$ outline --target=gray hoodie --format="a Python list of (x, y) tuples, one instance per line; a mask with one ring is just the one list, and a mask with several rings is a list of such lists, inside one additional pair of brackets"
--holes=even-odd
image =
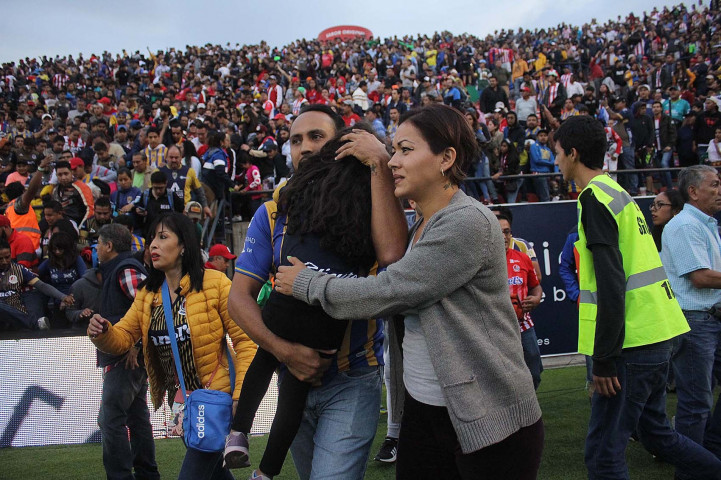
[(72, 324), (77, 324), (80, 320), (80, 314), (86, 308), (91, 308), (95, 313), (99, 312), (101, 299), (102, 284), (97, 278), (97, 268), (89, 268), (81, 278), (74, 282), (69, 292), (73, 295), (75, 301), (73, 307), (66, 310), (66, 315)]

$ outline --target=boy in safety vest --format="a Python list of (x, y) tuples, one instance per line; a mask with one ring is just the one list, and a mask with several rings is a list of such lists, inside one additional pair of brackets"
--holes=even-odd
[(666, 401), (665, 387), (673, 338), (690, 330), (671, 289), (648, 226), (639, 207), (628, 193), (602, 171), (606, 146), (606, 135), (602, 124), (590, 116), (576, 116), (566, 120), (554, 134), (556, 162), (566, 181), (575, 181), (582, 191), (578, 199), (578, 239), (577, 243), (579, 280), (579, 352), (593, 357), (593, 381), (595, 388), (585, 451), (585, 460), (590, 479), (629, 479), (624, 453), (631, 433), (637, 431), (645, 448), (658, 457), (692, 474), (693, 478), (719, 478), (721, 461), (702, 447), (672, 429), (665, 413)]

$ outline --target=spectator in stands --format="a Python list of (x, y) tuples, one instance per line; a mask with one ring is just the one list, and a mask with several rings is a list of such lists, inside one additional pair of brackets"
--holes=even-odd
[[(532, 174), (552, 173), (554, 169), (555, 156), (548, 144), (548, 131), (542, 128), (537, 134), (535, 142), (530, 146), (529, 155), (530, 170)], [(533, 187), (541, 202), (546, 202), (550, 200), (549, 187), (549, 183), (550, 177), (533, 177)]]
[[(203, 268), (199, 243), (192, 222), (182, 214), (172, 213), (157, 219), (150, 232), (151, 265), (145, 287), (139, 290), (131, 306), (121, 283), (122, 273), (129, 265), (137, 271), (143, 270), (140, 264), (129, 259), (130, 239), (113, 231), (113, 238), (122, 238), (122, 254), (105, 235), (107, 227), (101, 232), (98, 252), (103, 266), (105, 309), (91, 319), (87, 332), (97, 347), (109, 355), (121, 355), (142, 339), (143, 358), (157, 362), (157, 367), (148, 371), (154, 409), (159, 408), (167, 396), (170, 403), (178, 391), (175, 366), (167, 337), (168, 333), (163, 304), (152, 302), (166, 284), (172, 304), (173, 324), (177, 330), (188, 334), (177, 336), (181, 367), (189, 374), (184, 376), (186, 389), (193, 390), (204, 387), (231, 393), (237, 400), (246, 370), (257, 348), (232, 320), (223, 306), (228, 302), (230, 280), (219, 272)], [(115, 385), (123, 391), (133, 386), (132, 395), (117, 395), (119, 401), (138, 399), (136, 418), (143, 420), (142, 435), (143, 448), (137, 448), (133, 453), (144, 456), (143, 464), (155, 470), (154, 447), (145, 399), (147, 386), (144, 369), (127, 370), (118, 367)], [(179, 474), (179, 478), (233, 478), (222, 463), (222, 452), (205, 453), (188, 447)], [(127, 435), (117, 436), (117, 443), (106, 445), (112, 470), (106, 462), (106, 471), (131, 472), (133, 460)], [(230, 375), (220, 364), (227, 365), (225, 333), (231, 336), (234, 354), (235, 385), (230, 385)], [(124, 432), (125, 416), (103, 409), (101, 420), (110, 429), (118, 428)], [(114, 400), (117, 409), (123, 405)]]
[(148, 167), (147, 156), (146, 158), (143, 152), (137, 152), (132, 155), (133, 178), (132, 182), (132, 186), (142, 191), (146, 191), (150, 186), (150, 177), (153, 173), (154, 169)]
[(208, 250), (208, 260), (205, 264), (205, 269), (212, 269), (227, 273), (228, 269), (232, 264), (233, 261), (237, 259), (237, 257), (231, 253), (227, 246), (220, 244), (215, 244)]
[(46, 330), (50, 328), (50, 323), (43, 310), (43, 295), (60, 301), (63, 308), (73, 303), (72, 297), (63, 293), (43, 282), (28, 269), (12, 260), (11, 255), (11, 248), (5, 239), (0, 239), (0, 310), (3, 314), (0, 324), (3, 329), (10, 328), (25, 328), (33, 330)]
[[(676, 128), (670, 117), (663, 114), (663, 107), (661, 102), (656, 101), (652, 103), (653, 119), (652, 118), (654, 132), (653, 141), (656, 153), (654, 161), (654, 166), (664, 168), (668, 168), (672, 166), (673, 149), (676, 144)], [(671, 173), (667, 171), (661, 173), (662, 182), (663, 186), (670, 190), (673, 186)]]
[(498, 102), (502, 102), (506, 108), (510, 108), (506, 92), (498, 84), (498, 79), (492, 76), (489, 80), (489, 86), (482, 91), (480, 98), (480, 109), (484, 114), (488, 114), (494, 111)]
[(522, 87), (521, 92), (521, 98), (516, 100), (515, 111), (520, 125), (525, 128), (526, 126), (526, 120), (529, 115), (535, 115), (538, 109), (538, 106), (535, 97), (531, 97), (531, 89), (528, 87)]
[(150, 127), (147, 131), (146, 136), (147, 134), (148, 146), (144, 149), (145, 158), (147, 158), (149, 167), (154, 170), (165, 165), (168, 148), (165, 145), (161, 143), (162, 139), (162, 133), (160, 129), (156, 127)]
[(225, 193), (230, 189), (234, 188), (234, 183), (227, 173), (228, 169), (228, 154), (222, 149), (222, 144), (225, 140), (225, 133), (217, 131), (212, 131), (208, 133), (208, 148), (203, 157), (202, 177), (204, 182), (212, 192), (218, 201), (225, 199)]
[(204, 190), (197, 176), (197, 172), (189, 165), (183, 165), (181, 151), (176, 145), (172, 145), (167, 152), (167, 164), (159, 169), (168, 179), (168, 190), (178, 195), (185, 205), (194, 198), (197, 198), (207, 216), (212, 216), (207, 201)]
[(87, 329), (89, 319), (96, 313), (100, 311), (102, 296), (102, 277), (99, 269), (94, 267), (86, 270), (84, 275), (73, 283), (70, 290), (74, 303), (66, 309), (65, 313), (72, 327)]
[(111, 194), (110, 199), (113, 209), (113, 211), (121, 214), (129, 212), (132, 209), (134, 201), (142, 194), (141, 190), (133, 185), (132, 175), (129, 169), (123, 167), (119, 169), (117, 180), (117, 190)]
[(11, 260), (28, 269), (35, 270), (38, 264), (38, 260), (34, 246), (30, 237), (12, 228), (9, 218), (5, 215), (0, 215), (0, 237), (10, 245), (11, 251)]
[(677, 127), (682, 123), (684, 118), (691, 110), (688, 102), (684, 99), (680, 97), (680, 92), (679, 87), (674, 85), (669, 88), (669, 98), (663, 101), (663, 110), (666, 115), (670, 116), (675, 123)]
[(138, 221), (138, 226), (143, 228), (143, 236), (147, 238), (150, 226), (156, 221), (158, 217), (175, 211), (182, 214), (184, 206), (182, 199), (178, 196), (176, 192), (170, 192), (167, 187), (167, 176), (161, 171), (155, 171), (151, 176), (151, 188), (143, 193), (134, 203), (133, 211)]
[(5, 193), (7, 197), (8, 201), (5, 213), (9, 220), (12, 228), (28, 236), (32, 242), (36, 251), (39, 249), (41, 233), (36, 214), (31, 205), (33, 200), (42, 187), (42, 178), (52, 159), (51, 157), (46, 157), (42, 159), (27, 188), (18, 183), (6, 185)]
[(70, 162), (61, 161), (56, 163), (55, 168), (55, 173), (58, 181), (57, 185), (49, 185), (41, 192), (41, 196), (49, 193), (52, 199), (60, 202), (63, 207), (64, 215), (80, 226), (90, 217), (94, 214), (94, 200), (90, 188), (80, 180), (74, 180)]
[[(69, 295), (73, 283), (84, 275), (87, 269), (83, 260), (77, 252), (76, 238), (65, 232), (59, 232), (52, 235), (48, 247), (48, 258), (41, 263), (38, 268), (38, 277), (64, 294)], [(60, 303), (54, 302), (50, 317), (51, 328), (66, 328), (70, 326), (68, 319), (62, 311)]]
[(80, 233), (80, 237), (85, 239), (86, 242), (90, 245), (96, 243), (99, 230), (104, 225), (112, 223), (112, 207), (109, 198), (105, 197), (100, 197), (95, 203), (95, 208), (94, 215), (88, 219)]
[[(721, 469), (721, 461), (699, 445), (672, 429), (666, 415), (666, 375), (674, 338), (688, 331), (688, 326), (672, 293), (645, 220), (634, 200), (615, 182), (601, 171), (606, 144), (606, 136), (601, 123), (587, 116), (576, 116), (564, 122), (554, 135), (557, 164), (566, 180), (574, 180), (583, 190), (579, 197), (578, 255), (579, 287), (581, 292), (579, 308), (579, 352), (593, 356), (593, 381), (595, 385), (585, 456), (589, 477), (629, 478), (624, 455), (629, 437), (636, 428), (644, 446), (658, 456), (697, 478), (714, 478)], [(635, 277), (640, 280), (629, 283), (625, 280)]]
[(708, 145), (714, 137), (716, 128), (721, 127), (721, 114), (719, 111), (719, 100), (715, 97), (708, 97), (704, 103), (704, 110), (701, 114), (697, 116), (694, 127), (694, 139), (697, 145)]
[[(498, 181), (500, 176), (520, 175), (520, 162), (517, 150), (510, 139), (503, 139), (499, 147), (498, 159), (499, 165), (499, 170), (492, 176), (493, 180)], [(504, 193), (504, 197), (507, 203), (515, 203), (522, 180), (523, 179), (506, 179), (499, 181)]]
[[(388, 164), (394, 173), (396, 197), (414, 198), (423, 216), (413, 228), (407, 254), (375, 277), (343, 279), (310, 271), (299, 259), (291, 258), (292, 266), (280, 266), (275, 288), (282, 294), (298, 293), (295, 298), (321, 306), (334, 318), (368, 317), (405, 312), (402, 360), (398, 338), (391, 337), (391, 377), (393, 412), (399, 412), (403, 402), (396, 474), (399, 478), (415, 478), (453, 476), (469, 479), (482, 471), (493, 478), (533, 478), (538, 470), (543, 442), (543, 427), (532, 381), (522, 358), (518, 325), (509, 299), (506, 269), (503, 260), (503, 240), (497, 222), (489, 210), (465, 195), (458, 187), (465, 165), (474, 155), (473, 133), (459, 111), (442, 105), (433, 105), (406, 113), (394, 141), (395, 153)], [(479, 323), (474, 309), (479, 302), (487, 308), (492, 325)], [(446, 275), (438, 271), (441, 265), (449, 272), (468, 272), (462, 276)], [(518, 458), (516, 442), (524, 445), (525, 455)], [(490, 253), (482, 257), (472, 253), (481, 248)], [(428, 352), (428, 344), (437, 349), (432, 356)], [(495, 432), (488, 437), (473, 431)], [(496, 412), (492, 419), (485, 414), (489, 410)], [(406, 392), (399, 390), (402, 377)], [(485, 382), (493, 383), (493, 388), (483, 387)], [(464, 385), (449, 390), (446, 385)], [(429, 447), (437, 454), (428, 456)], [(479, 392), (485, 392), (481, 402)]]
[[(280, 230), (271, 230), (269, 209), (275, 206), (275, 202), (266, 202), (256, 213), (251, 224), (256, 231), (249, 232), (246, 242), (254, 240), (253, 255), (241, 254), (238, 260), (229, 302), (229, 312), (238, 324), (262, 347), (284, 362), (293, 375), (303, 381), (320, 381), (328, 367), (322, 385), (313, 389), (300, 429), (290, 450), (300, 478), (307, 479), (316, 476), (340, 476), (351, 479), (361, 479), (365, 471), (372, 441), (376, 432), (381, 391), (380, 360), (382, 353), (382, 329), (376, 320), (354, 322), (355, 328), (348, 330), (338, 355), (338, 361), (331, 366), (331, 359), (321, 359), (316, 351), (272, 335), (264, 324), (256, 301), (258, 293), (271, 272), (272, 264), (280, 265), (279, 250), (280, 242), (273, 240)], [(338, 154), (355, 156), (376, 166), (377, 175), (371, 178), (371, 191), (380, 199), (371, 213), (370, 223), (380, 228), (373, 230), (373, 240), (379, 265), (386, 266), (402, 256), (403, 242), (407, 234), (407, 224), (399, 204), (393, 195), (390, 170), (387, 165), (388, 155), (384, 145), (369, 132), (348, 134), (350, 142)], [(292, 124), (290, 135), (292, 160), (295, 169), (312, 154), (320, 150), (344, 125), (342, 118), (326, 105), (313, 105), (305, 108)], [(334, 424), (332, 428), (318, 428), (324, 424)], [(281, 227), (281, 221), (272, 223)]]
[[(721, 209), (721, 181), (715, 168), (703, 165), (687, 167), (679, 174), (679, 190), (685, 201), (684, 209), (666, 224), (662, 237), (662, 259), (670, 281), (672, 291), (681, 307), (691, 331), (682, 337), (674, 355), (673, 367), (675, 375), (678, 399), (675, 430), (710, 450), (721, 459), (721, 409), (712, 414), (716, 356), (721, 349), (721, 311), (721, 253), (718, 247), (721, 243), (715, 216)], [(678, 476), (685, 479), (693, 476), (685, 476), (677, 469)]]

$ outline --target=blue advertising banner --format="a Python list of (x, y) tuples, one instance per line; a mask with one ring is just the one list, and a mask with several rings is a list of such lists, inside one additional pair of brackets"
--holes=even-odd
[[(532, 244), (536, 253), (542, 273), (543, 301), (532, 314), (542, 356), (577, 352), (578, 321), (576, 304), (568, 299), (559, 272), (560, 256), (568, 234), (577, 223), (577, 201), (561, 201), (557, 202), (517, 204), (509, 206), (513, 215), (513, 237), (521, 238)], [(637, 197), (636, 200), (650, 226), (651, 222), (649, 206), (654, 197)]]

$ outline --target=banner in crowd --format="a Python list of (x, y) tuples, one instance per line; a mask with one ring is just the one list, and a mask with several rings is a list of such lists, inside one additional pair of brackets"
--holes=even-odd
[[(3, 387), (0, 399), (0, 448), (11, 447), (100, 442), (100, 435), (97, 420), (101, 397), (102, 383), (101, 370), (95, 367), (96, 352), (94, 347), (86, 336), (76, 337), (44, 338), (0, 341), (0, 358), (4, 359), (0, 367), (0, 383)], [(266, 434), (270, 429), (277, 402), (277, 389), (275, 379), (259, 408), (251, 434)], [(166, 437), (172, 413), (166, 401), (155, 413), (148, 395), (153, 430), (155, 437)]]
[(319, 41), (326, 41), (338, 39), (345, 40), (351, 40), (355, 38), (364, 38), (369, 40), (373, 38), (372, 32), (366, 28), (358, 26), (343, 25), (328, 28), (319, 33), (318, 38)]

